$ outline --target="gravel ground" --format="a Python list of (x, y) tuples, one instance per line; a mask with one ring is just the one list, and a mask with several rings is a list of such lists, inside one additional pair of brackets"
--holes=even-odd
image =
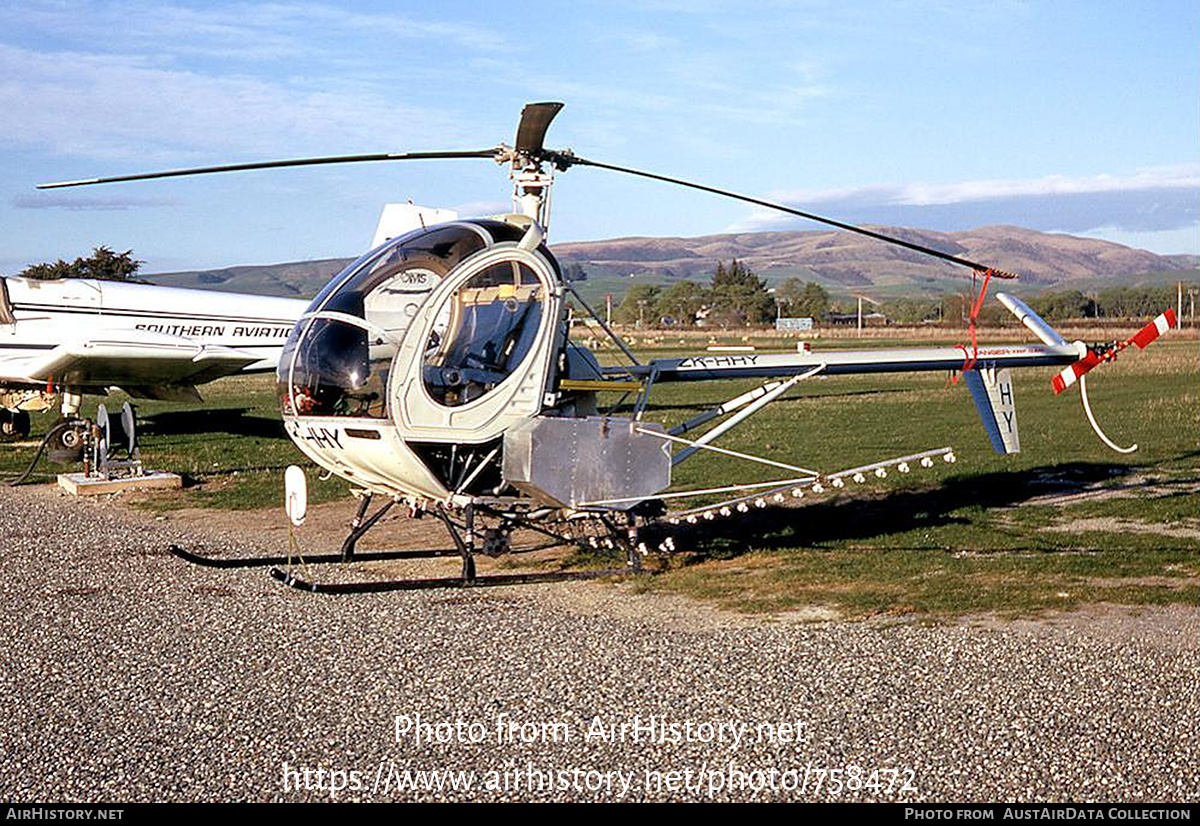
[[(169, 523), (130, 515), (108, 503), (72, 500), (40, 488), (0, 493), (3, 670), (0, 674), (0, 798), (63, 801), (342, 799), (752, 799), (964, 801), (1193, 801), (1200, 797), (1197, 615), (1195, 610), (1155, 609), (1134, 617), (1113, 611), (1049, 623), (968, 623), (960, 625), (765, 622), (728, 616), (681, 600), (637, 595), (607, 584), (578, 583), (506, 589), (335, 597), (303, 594), (277, 586), (262, 570), (224, 572), (190, 566), (164, 553), (169, 541), (197, 542)], [(208, 548), (259, 554), (273, 550), (209, 536)]]

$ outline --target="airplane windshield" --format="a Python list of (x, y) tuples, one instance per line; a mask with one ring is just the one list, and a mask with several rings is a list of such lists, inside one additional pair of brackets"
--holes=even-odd
[(535, 344), (543, 313), (543, 290), (540, 280), (525, 264), (505, 262), (487, 268), (471, 278), (450, 296), (445, 332), (434, 331), (428, 343), (424, 371), (425, 385), (431, 396), (441, 404), (452, 407), (467, 404), (485, 395), (518, 368)]

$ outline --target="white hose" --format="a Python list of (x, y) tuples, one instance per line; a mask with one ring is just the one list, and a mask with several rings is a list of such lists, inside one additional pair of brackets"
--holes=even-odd
[(1128, 454), (1137, 451), (1139, 445), (1135, 444), (1127, 448), (1122, 448), (1110, 440), (1102, 431), (1096, 421), (1091, 410), (1088, 398), (1087, 391), (1086, 376), (1080, 376), (1079, 381), (1082, 404), (1088, 419), (1094, 431), (1101, 440), (1109, 447), (1115, 451), (1124, 454)]

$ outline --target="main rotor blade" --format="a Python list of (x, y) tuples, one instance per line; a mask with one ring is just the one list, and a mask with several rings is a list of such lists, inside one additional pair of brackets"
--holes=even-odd
[(164, 171), (131, 175), (39, 184), (37, 189), (49, 189), (184, 176), (273, 168), (380, 161), (479, 158), (494, 158), (503, 151), (503, 146), (476, 150), (393, 153), (319, 157), (245, 163)]
[(553, 119), (564, 106), (561, 102), (528, 103), (523, 107), (515, 141), (515, 149), (518, 156), (535, 157), (542, 152), (545, 135)]
[(581, 158), (568, 151), (563, 153), (545, 152), (546, 159), (562, 167), (573, 165), (589, 166), (679, 185), (723, 196), (786, 213), (855, 233), (935, 257), (980, 272), (990, 271), (995, 278), (1018, 279), (1017, 274), (993, 268), (931, 248), (860, 227), (742, 194), (676, 178)]

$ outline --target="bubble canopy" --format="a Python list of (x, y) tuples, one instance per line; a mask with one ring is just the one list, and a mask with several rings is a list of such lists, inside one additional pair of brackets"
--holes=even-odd
[[(284, 416), (388, 419), (388, 377), (405, 333), (436, 286), (466, 260), (499, 244), (517, 243), (524, 233), (520, 227), (497, 220), (459, 221), (410, 232), (389, 241), (361, 257), (338, 275), (318, 294), (289, 337), (282, 354), (277, 374)], [(468, 405), (502, 382), (520, 363), (532, 347), (543, 317), (546, 286), (525, 263), (501, 260), (467, 278), (444, 305), (422, 348), (424, 387), (433, 401), (448, 408)]]

